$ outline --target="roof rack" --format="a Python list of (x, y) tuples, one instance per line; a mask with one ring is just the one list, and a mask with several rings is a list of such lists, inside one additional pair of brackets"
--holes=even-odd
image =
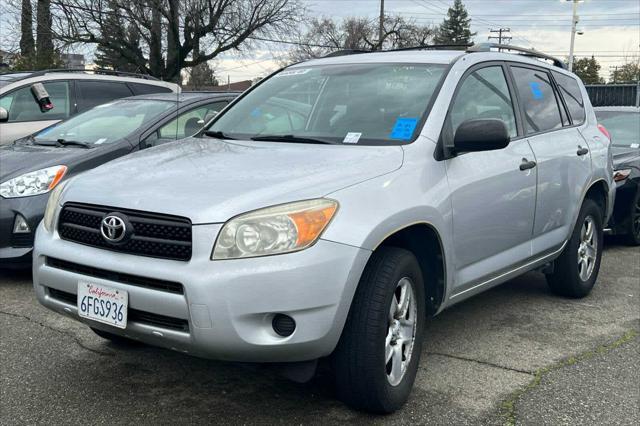
[(492, 49), (497, 49), (516, 52), (523, 56), (541, 59), (551, 61), (556, 66), (563, 69), (567, 69), (565, 63), (560, 59), (537, 51), (516, 46), (493, 43), (481, 43), (467, 48), (467, 53), (488, 52)]
[(323, 58), (326, 58), (344, 56), (354, 54), (369, 53), (376, 52), (374, 51), (359, 49), (342, 49), (340, 50), (334, 51), (329, 53), (329, 54), (323, 56)]
[(29, 73), (24, 77), (22, 79), (34, 77), (52, 73), (72, 73), (79, 72), (91, 74), (109, 75), (138, 78), (149, 80), (154, 80), (161, 81), (157, 78), (149, 75), (137, 73), (119, 71), (100, 68), (93, 69), (75, 68), (71, 68), (67, 69), (63, 68), (53, 69), (27, 71), (12, 71), (0, 73), (0, 75), (6, 74)]
[(407, 47), (392, 49), (385, 51), (391, 52), (400, 51), (423, 50), (443, 50), (447, 49), (456, 50), (461, 50), (470, 48), (473, 44), (433, 44), (429, 45), (422, 45)]

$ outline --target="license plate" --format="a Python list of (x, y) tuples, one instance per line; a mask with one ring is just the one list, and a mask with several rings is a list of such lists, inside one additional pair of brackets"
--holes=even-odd
[(128, 294), (126, 291), (116, 289), (106, 286), (83, 281), (79, 281), (78, 286), (78, 299), (77, 303), (79, 316), (120, 328), (125, 329), (127, 324)]

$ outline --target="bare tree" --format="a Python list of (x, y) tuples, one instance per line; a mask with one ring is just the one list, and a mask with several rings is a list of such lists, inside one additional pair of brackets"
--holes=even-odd
[[(166, 80), (179, 81), (181, 69), (206, 62), (227, 51), (238, 50), (249, 44), (253, 37), (276, 37), (284, 34), (301, 19), (305, 11), (299, 0), (90, 0), (53, 0), (56, 10), (54, 21), (58, 39), (68, 44), (82, 43), (97, 45), (120, 53), (121, 57), (142, 71)], [(139, 45), (132, 44), (129, 37), (120, 37), (131, 24), (139, 30)], [(118, 16), (118, 25), (108, 16)]]
[(323, 56), (333, 51), (340, 50), (363, 50), (368, 51), (425, 45), (431, 41), (434, 35), (433, 28), (416, 24), (412, 21), (399, 16), (385, 16), (382, 34), (380, 39), (378, 21), (365, 18), (347, 18), (340, 22), (330, 18), (317, 18), (310, 21), (308, 31), (300, 37), (296, 48), (291, 51), (289, 59), (293, 62)]

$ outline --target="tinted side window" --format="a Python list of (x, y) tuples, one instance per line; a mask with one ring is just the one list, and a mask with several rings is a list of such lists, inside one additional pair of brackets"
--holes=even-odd
[(452, 127), (453, 135), (461, 123), (470, 119), (500, 119), (505, 123), (511, 137), (515, 137), (517, 133), (514, 110), (506, 79), (502, 67), (498, 66), (492, 66), (475, 71), (466, 77), (459, 89), (451, 109), (449, 119)]
[(525, 119), (525, 129), (528, 134), (551, 130), (563, 127), (562, 124), (560, 109), (548, 73), (544, 71), (517, 67), (512, 67), (514, 77), (516, 85), (524, 111)]
[(228, 104), (228, 101), (219, 101), (209, 104), (203, 105), (182, 113), (176, 118), (172, 120), (150, 135), (145, 140), (145, 147), (148, 147), (191, 136), (196, 133), (220, 111)]
[(126, 84), (114, 82), (90, 81), (77, 81), (77, 102), (78, 112), (83, 112), (95, 106), (108, 102), (112, 100), (130, 96), (132, 96), (132, 93)]
[(128, 83), (132, 89), (135, 95), (139, 95), (155, 93), (168, 93), (173, 92), (169, 88), (161, 86), (152, 85), (139, 83)]
[(8, 110), (9, 114), (9, 122), (33, 121), (56, 120), (64, 119), (68, 117), (70, 112), (69, 93), (69, 84), (65, 81), (42, 83), (49, 94), (54, 107), (51, 111), (43, 112), (41, 111), (30, 90), (30, 86), (26, 86), (8, 94), (0, 99), (0, 104)]
[(583, 123), (585, 119), (585, 114), (584, 103), (578, 82), (572, 77), (562, 74), (554, 72), (553, 75), (560, 88), (561, 93), (568, 108), (570, 114), (573, 120), (573, 125), (578, 125)]

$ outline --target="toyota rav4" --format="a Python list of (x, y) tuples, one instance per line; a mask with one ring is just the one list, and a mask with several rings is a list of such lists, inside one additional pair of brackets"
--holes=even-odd
[(296, 64), (276, 72), (238, 98), (195, 137), (145, 150), (107, 164), (63, 182), (53, 190), (35, 241), (33, 275), (36, 296), (44, 306), (88, 324), (101, 337), (114, 340), (132, 339), (202, 357), (221, 360), (285, 363), (301, 377), (311, 375), (318, 359), (330, 357), (338, 397), (354, 407), (374, 412), (393, 412), (407, 400), (419, 365), (426, 317), (530, 270), (544, 272), (552, 293), (575, 298), (587, 296), (597, 279), (603, 245), (603, 225), (611, 215), (615, 187), (608, 139), (599, 128), (583, 84), (556, 59), (531, 51), (510, 47), (511, 54), (482, 45), (466, 51), (414, 50), (338, 55)]

